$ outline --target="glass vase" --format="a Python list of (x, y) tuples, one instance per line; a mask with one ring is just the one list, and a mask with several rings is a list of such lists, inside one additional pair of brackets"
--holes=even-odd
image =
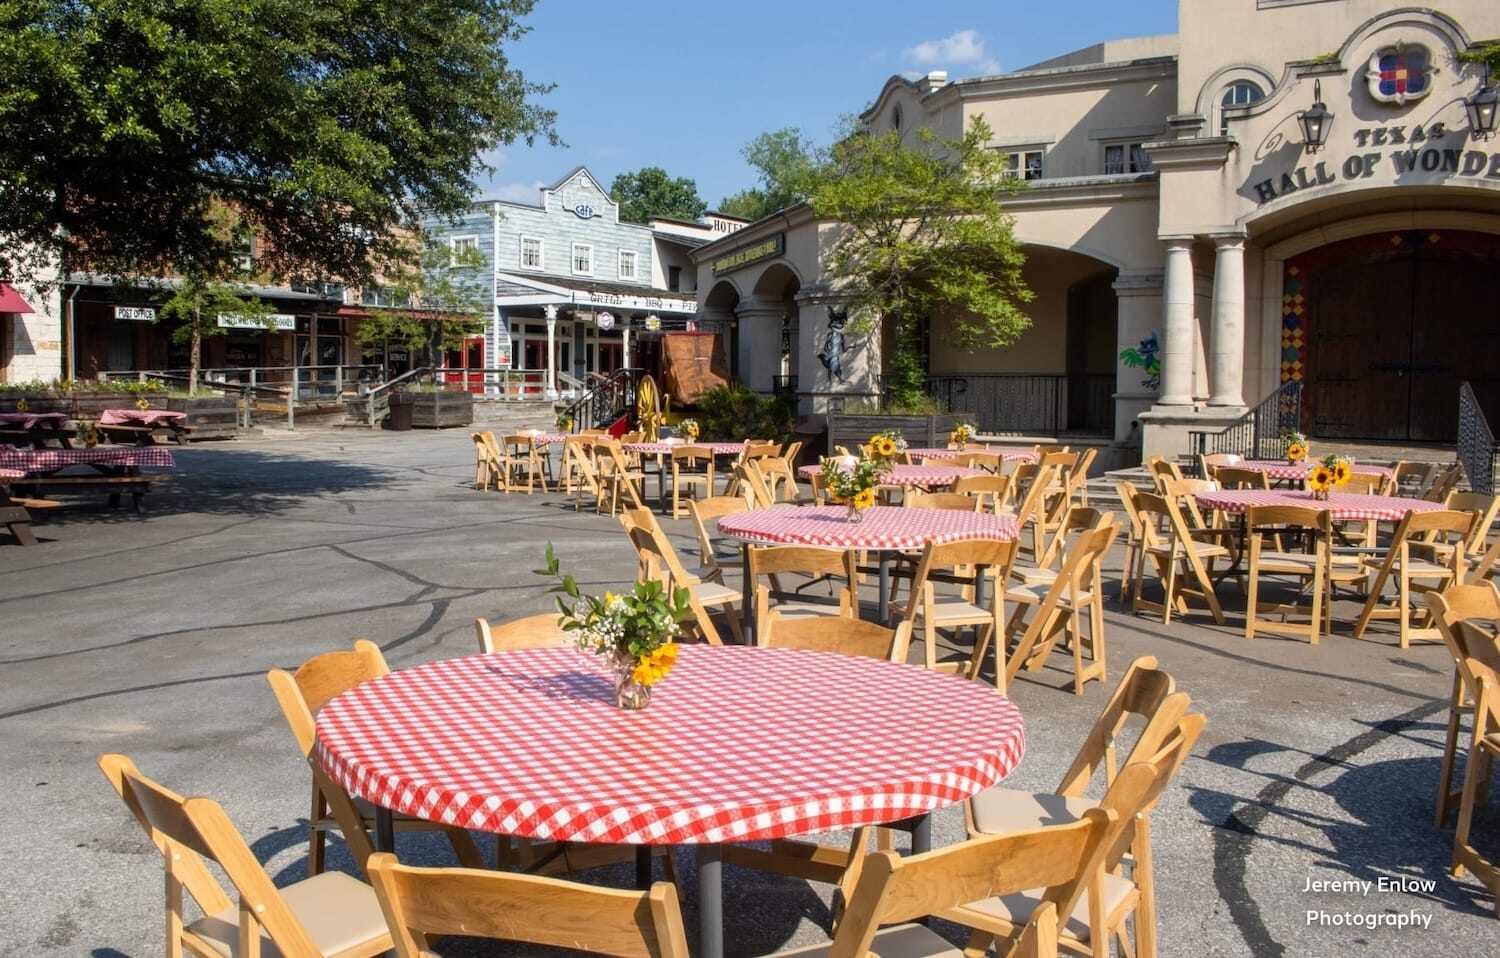
[(864, 517), (864, 511), (851, 503), (847, 508), (846, 515), (846, 522), (853, 524), (857, 524), (861, 523)]
[(635, 711), (647, 709), (651, 700), (651, 687), (638, 682), (633, 678), (636, 664), (634, 657), (625, 655), (613, 657), (616, 705), (622, 710)]

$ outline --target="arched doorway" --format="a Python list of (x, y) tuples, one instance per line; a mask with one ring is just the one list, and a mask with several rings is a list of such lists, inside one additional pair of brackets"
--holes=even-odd
[(1456, 437), (1458, 384), (1470, 380), (1486, 409), (1500, 409), (1500, 292), (1494, 280), (1500, 269), (1500, 236), (1451, 229), (1378, 232), (1329, 244), (1288, 259), (1284, 269), (1282, 377), (1304, 382), (1304, 429), (1317, 437), (1387, 441), (1452, 442)]
[(739, 290), (729, 280), (721, 280), (712, 287), (704, 300), (702, 320), (705, 327), (716, 333), (715, 356), (729, 372), (731, 379), (738, 379), (738, 324), (736, 315), (740, 302)]
[[(773, 376), (772, 389), (778, 391), (796, 389), (795, 377), (798, 366), (797, 348), (799, 328), (799, 308), (795, 298), (801, 287), (800, 279), (792, 269), (783, 263), (775, 263), (768, 267), (757, 280), (753, 289), (754, 300), (764, 309), (758, 319), (762, 324), (769, 320), (774, 324)], [(766, 344), (768, 338), (762, 329), (759, 341)]]

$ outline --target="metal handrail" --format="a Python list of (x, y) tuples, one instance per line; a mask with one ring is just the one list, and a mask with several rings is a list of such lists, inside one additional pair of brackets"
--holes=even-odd
[(1460, 383), (1458, 403), (1458, 420), (1456, 452), (1472, 490), (1493, 496), (1495, 487), (1495, 458), (1497, 451), (1496, 438), (1469, 381)]
[(1286, 444), (1282, 436), (1300, 429), (1303, 385), (1300, 381), (1288, 381), (1223, 430), (1214, 432), (1195, 430), (1189, 432), (1189, 451), (1196, 461), (1197, 456), (1215, 454), (1233, 454), (1250, 459), (1278, 459), (1284, 457)]

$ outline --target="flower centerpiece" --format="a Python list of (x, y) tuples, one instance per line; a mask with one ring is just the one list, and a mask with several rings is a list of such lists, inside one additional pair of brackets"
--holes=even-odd
[(1352, 473), (1351, 463), (1345, 458), (1330, 454), (1310, 471), (1307, 480), (1308, 487), (1315, 499), (1327, 500), (1333, 490), (1347, 484)]
[(892, 430), (878, 433), (872, 436), (867, 446), (870, 459), (880, 462), (889, 463), (906, 452), (908, 445), (903, 435), (896, 431)]
[(536, 573), (560, 580), (550, 591), (556, 595), (560, 627), (573, 635), (577, 648), (604, 659), (613, 676), (617, 706), (626, 710), (642, 710), (649, 705), (653, 688), (670, 673), (677, 655), (681, 623), (693, 615), (688, 590), (679, 588), (670, 592), (657, 580), (638, 581), (629, 593), (617, 594), (606, 592), (602, 597), (582, 595), (573, 576), (559, 573), (559, 561), (549, 541), (545, 553), (546, 567)]
[(1291, 465), (1306, 460), (1309, 454), (1309, 446), (1307, 438), (1304, 434), (1296, 431), (1289, 431), (1283, 434), (1282, 439), (1285, 446), (1287, 460)]
[(970, 424), (960, 423), (954, 428), (949, 437), (949, 447), (963, 450), (975, 435), (975, 430)]
[(847, 505), (847, 521), (854, 523), (862, 521), (865, 512), (876, 503), (876, 491), (889, 467), (889, 461), (875, 458), (857, 460), (852, 465), (836, 457), (824, 460), (821, 471), (821, 480), (833, 503)]
[(151, 401), (143, 395), (134, 402), (136, 406), (140, 411), (145, 411), (151, 409)]
[(697, 421), (689, 418), (679, 421), (677, 429), (680, 434), (687, 438), (689, 442), (696, 442), (700, 436), (701, 430)]
[(558, 430), (563, 433), (572, 433), (575, 423), (575, 419), (567, 411), (561, 413), (556, 417), (555, 424)]

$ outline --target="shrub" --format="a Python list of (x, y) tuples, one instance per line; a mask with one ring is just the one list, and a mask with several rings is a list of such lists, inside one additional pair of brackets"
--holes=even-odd
[(749, 437), (784, 442), (790, 440), (795, 419), (794, 400), (790, 397), (760, 395), (737, 384), (713, 389), (702, 395), (697, 402), (697, 418), (701, 427), (701, 438), (706, 441), (738, 441)]

